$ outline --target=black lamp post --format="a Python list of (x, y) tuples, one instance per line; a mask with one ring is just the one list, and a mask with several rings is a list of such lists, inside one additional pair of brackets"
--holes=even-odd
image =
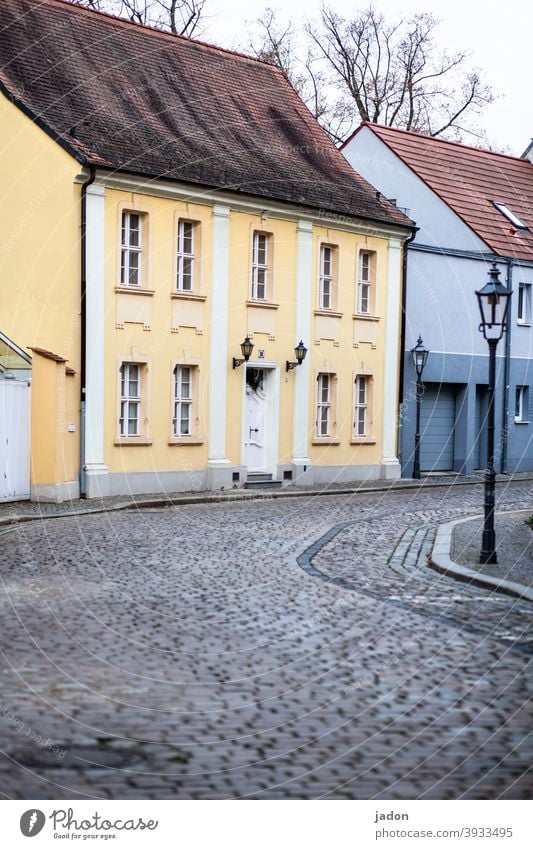
[(496, 358), (496, 350), (498, 343), (507, 327), (507, 318), (509, 303), (512, 291), (499, 282), (500, 273), (495, 262), (489, 272), (489, 281), (476, 293), (481, 316), (480, 330), (489, 346), (488, 422), (487, 427), (487, 463), (485, 471), (484, 514), (484, 525), (479, 563), (497, 563), (494, 523), (495, 493), (494, 446), (494, 405)]
[(301, 340), (294, 350), (296, 359), (294, 362), (286, 361), (286, 372), (302, 364), (306, 356), (307, 350), (302, 340)]
[(430, 351), (424, 347), (421, 335), (419, 336), (416, 346), (410, 351), (417, 377), (416, 384), (416, 421), (415, 444), (415, 451), (413, 469), (413, 479), (421, 479), (420, 468), (420, 419), (422, 388), (422, 375)]

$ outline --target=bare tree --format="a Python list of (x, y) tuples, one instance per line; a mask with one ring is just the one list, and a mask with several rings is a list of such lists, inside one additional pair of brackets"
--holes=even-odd
[(147, 24), (182, 35), (190, 37), (197, 32), (203, 13), (206, 0), (68, 0), (68, 2), (96, 10), (115, 14), (126, 18), (140, 24)]
[(344, 19), (330, 7), (323, 6), (319, 25), (307, 24), (306, 31), (326, 64), (333, 82), (355, 107), (357, 118), (437, 136), (443, 134), (459, 138), (469, 133), (479, 136), (470, 122), (493, 97), (489, 88), (483, 84), (477, 72), (467, 68), (467, 54), (464, 50), (453, 54), (438, 51), (433, 37), (438, 22), (431, 14), (423, 13), (391, 23), (371, 6), (351, 20)]

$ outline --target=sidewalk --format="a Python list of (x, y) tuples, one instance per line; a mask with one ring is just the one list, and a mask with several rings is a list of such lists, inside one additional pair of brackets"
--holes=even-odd
[[(98, 513), (119, 510), (163, 506), (179, 506), (220, 502), (318, 496), (327, 495), (354, 495), (360, 493), (377, 492), (468, 485), (484, 483), (482, 472), (468, 476), (456, 474), (424, 475), (420, 481), (411, 479), (400, 479), (392, 481), (369, 480), (309, 487), (289, 485), (280, 490), (259, 490), (235, 488), (230, 490), (124, 495), (90, 499), (81, 499), (57, 503), (24, 501), (0, 502), (0, 527), (14, 523), (42, 518), (66, 516), (81, 513)], [(533, 480), (532, 471), (510, 475), (497, 475), (497, 481), (503, 484), (514, 481)]]
[(521, 598), (533, 602), (533, 531), (525, 524), (525, 520), (533, 513), (533, 508), (524, 511), (497, 513), (495, 518), (496, 545), (498, 562), (493, 564), (480, 564), (479, 559), (481, 546), (484, 517), (480, 515), (473, 518), (446, 523), (439, 526), (429, 564), (434, 569), (456, 579), (493, 591)]

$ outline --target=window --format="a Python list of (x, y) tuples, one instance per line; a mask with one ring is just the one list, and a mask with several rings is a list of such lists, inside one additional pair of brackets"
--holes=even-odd
[(531, 321), (531, 292), (532, 288), (531, 284), (520, 282), (518, 289), (518, 298), (517, 321), (521, 324), (529, 324)]
[(515, 422), (527, 422), (528, 418), (528, 391), (529, 387), (524, 385), (516, 385), (515, 402)]
[(492, 201), (493, 204), (499, 212), (503, 215), (518, 229), (527, 230), (527, 226), (511, 211), (507, 205), (501, 202), (496, 201)]
[(173, 436), (191, 436), (192, 432), (192, 406), (193, 402), (192, 393), (192, 367), (188, 366), (176, 366), (174, 370), (174, 390), (173, 413)]
[(131, 363), (121, 365), (120, 372), (121, 397), (120, 400), (120, 436), (140, 436), (141, 385), (141, 365)]
[(374, 278), (375, 280), (375, 253), (367, 251), (361, 251), (359, 254), (357, 296), (357, 312), (361, 314), (367, 314), (373, 312)]
[(195, 224), (191, 221), (184, 220), (180, 219), (178, 223), (177, 248), (177, 291), (191, 292), (194, 286), (195, 234)]
[(269, 234), (261, 232), (254, 232), (253, 237), (252, 276), (252, 287), (251, 296), (252, 300), (267, 300), (267, 293), (269, 266)]
[(120, 282), (122, 286), (141, 286), (141, 280), (142, 234), (142, 214), (125, 211), (122, 214), (121, 237), (121, 263)]
[(368, 397), (368, 380), (366, 376), (357, 376), (355, 383), (354, 425), (354, 434), (356, 437), (367, 436), (367, 419)]
[(333, 309), (334, 284), (334, 246), (322, 244), (320, 248), (320, 266), (319, 289), (319, 308), (325, 310), (329, 310)]
[(317, 416), (316, 429), (317, 436), (330, 436), (331, 400), (331, 376), (328, 374), (318, 374)]

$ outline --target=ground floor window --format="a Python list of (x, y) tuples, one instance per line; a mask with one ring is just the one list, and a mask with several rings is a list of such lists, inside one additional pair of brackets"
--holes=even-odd
[(136, 436), (140, 435), (140, 413), (142, 396), (141, 395), (141, 365), (136, 363), (123, 363), (120, 369), (120, 408), (119, 431), (121, 436)]

